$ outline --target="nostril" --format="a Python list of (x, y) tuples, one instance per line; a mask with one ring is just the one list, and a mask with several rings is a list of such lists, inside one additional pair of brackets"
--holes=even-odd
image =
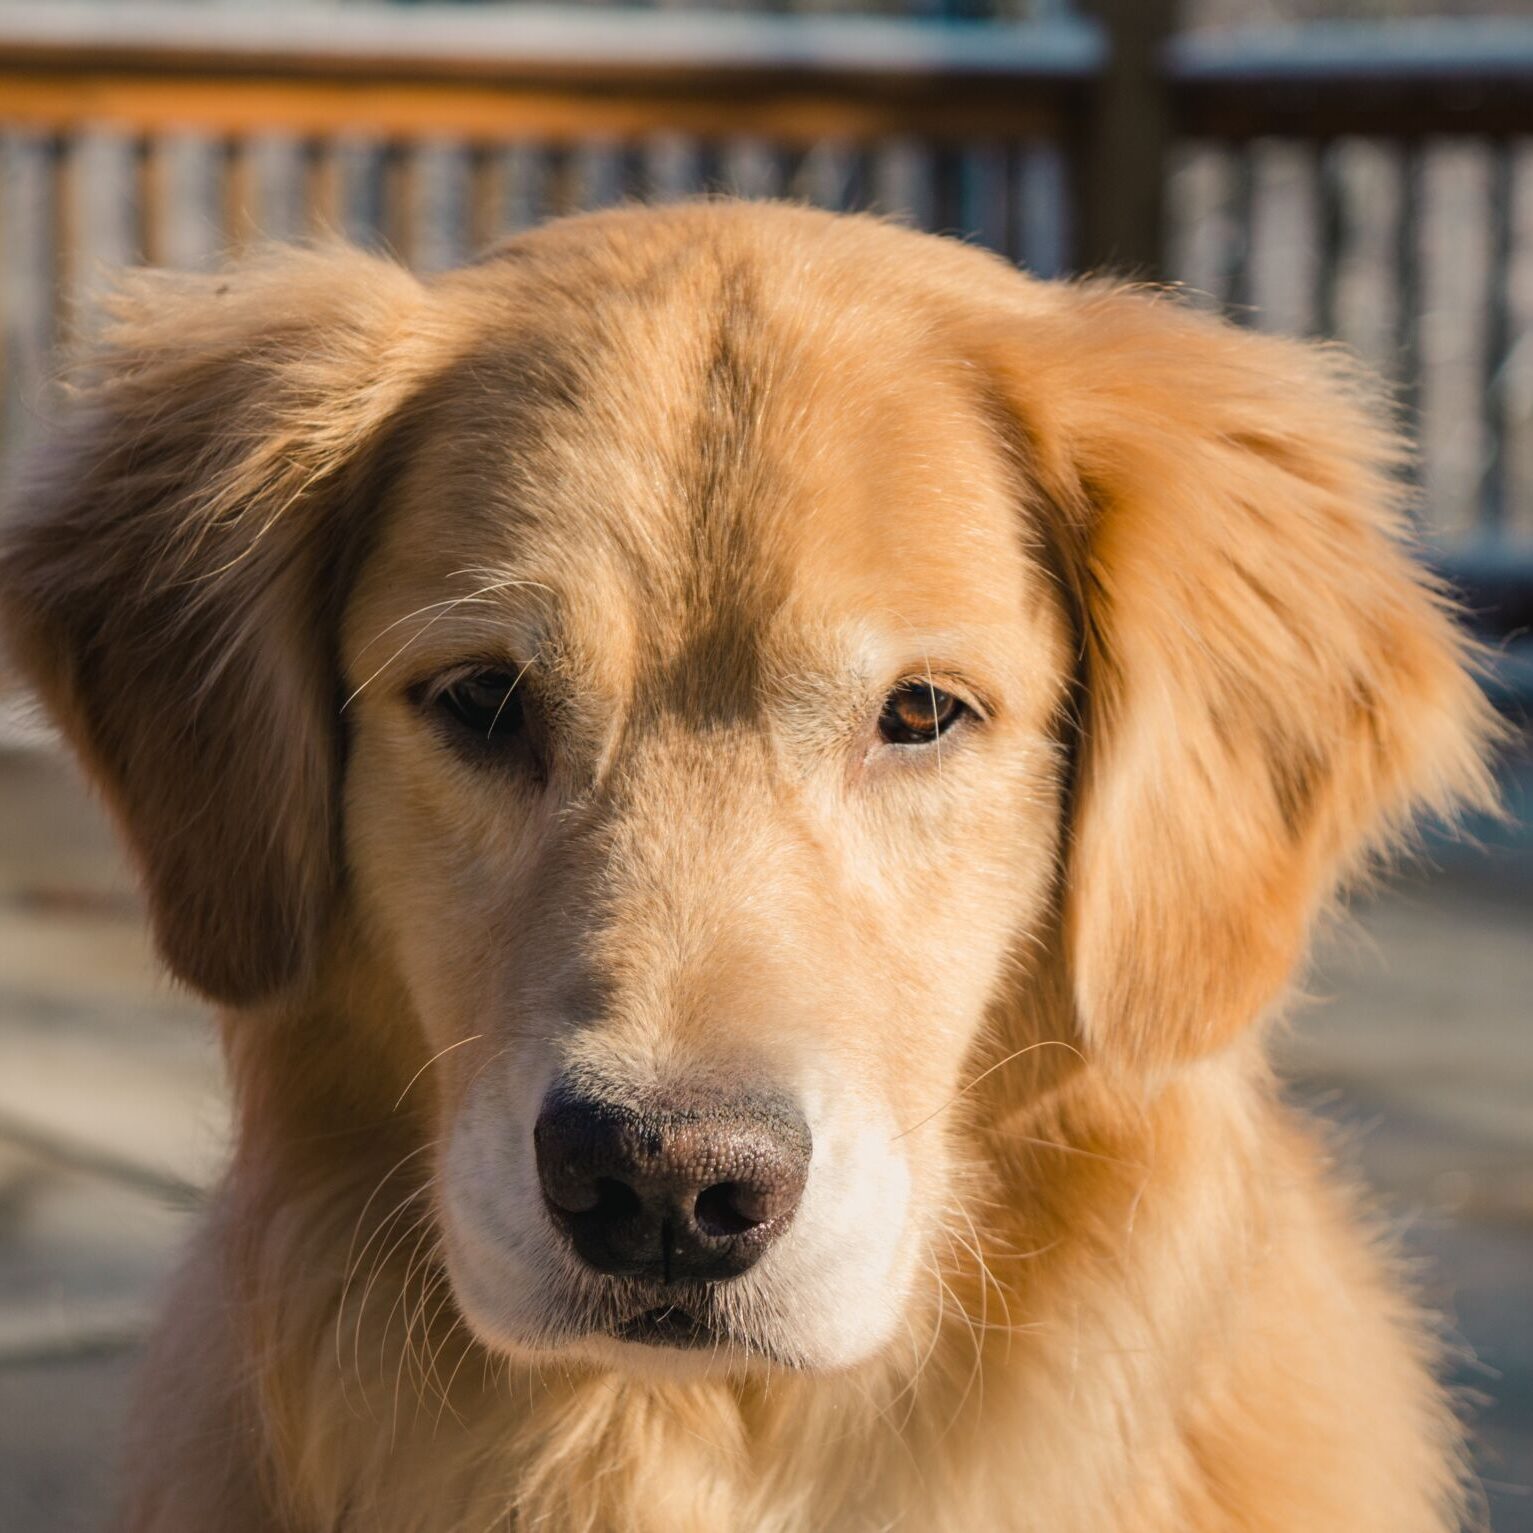
[(742, 1183), (726, 1182), (707, 1187), (696, 1199), (693, 1216), (702, 1232), (711, 1236), (729, 1236), (743, 1233), (765, 1222), (771, 1215), (752, 1211), (760, 1203)]
[(637, 1217), (643, 1212), (643, 1203), (638, 1193), (627, 1184), (614, 1178), (600, 1177), (595, 1180), (596, 1201), (592, 1210), (599, 1220), (611, 1223)]

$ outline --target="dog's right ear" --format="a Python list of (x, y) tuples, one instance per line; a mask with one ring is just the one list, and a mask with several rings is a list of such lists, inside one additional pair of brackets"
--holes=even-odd
[(0, 542), (0, 617), (12, 660), (41, 696), (112, 807), (143, 873), (161, 954), (180, 977), (217, 1000), (242, 1005), (271, 995), (304, 973), (329, 905), (337, 870), (335, 668), (330, 654), (338, 579), (366, 492), (365, 461), (428, 368), (424, 288), (398, 266), (342, 248), (267, 253), (216, 277), (139, 273), (126, 278), (107, 308), (109, 324), (58, 435), (34, 455)]

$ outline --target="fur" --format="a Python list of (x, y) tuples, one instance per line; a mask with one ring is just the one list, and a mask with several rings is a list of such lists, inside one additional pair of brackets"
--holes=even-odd
[[(980, 252), (873, 221), (762, 205), (710, 204), (564, 220), (429, 281), (347, 248), (267, 251), (218, 277), (125, 277), (83, 387), (19, 493), (0, 551), (0, 608), (11, 651), (99, 785), (138, 861), (168, 967), (219, 1004), (238, 1125), (236, 1150), (146, 1365), (122, 1527), (134, 1533), (688, 1533), (972, 1533), (1446, 1532), (1463, 1509), (1462, 1432), (1440, 1383), (1434, 1335), (1312, 1129), (1280, 1100), (1263, 1053), (1320, 914), (1432, 815), (1492, 801), (1484, 753), (1496, 733), (1447, 602), (1411, 559), (1398, 496), (1399, 443), (1358, 372), (1337, 353), (1236, 330), (1161, 295), (1105, 283), (1037, 284)], [(699, 1298), (728, 1339), (702, 1359), (602, 1338), (615, 1294), (574, 1269), (529, 1180), (531, 1114), (554, 1071), (591, 1070), (640, 1094), (745, 1078), (798, 1092), (815, 1130), (810, 1191), (789, 1235), (747, 1276)], [(445, 745), (421, 697), (457, 665), (518, 665), (537, 721), (536, 768), (473, 760)], [(885, 692), (915, 677), (973, 705), (961, 731), (903, 756), (870, 733)]]

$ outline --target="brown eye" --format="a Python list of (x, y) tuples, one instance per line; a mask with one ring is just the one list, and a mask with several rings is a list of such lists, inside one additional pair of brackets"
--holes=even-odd
[(895, 745), (918, 745), (931, 743), (963, 718), (970, 710), (959, 699), (923, 680), (910, 680), (895, 688), (886, 698), (879, 722), (879, 730), (884, 742)]
[(467, 673), (437, 694), (436, 707), (458, 726), (488, 743), (509, 742), (523, 732), (525, 721), (524, 706), (517, 690), (518, 676), (508, 670), (487, 668)]

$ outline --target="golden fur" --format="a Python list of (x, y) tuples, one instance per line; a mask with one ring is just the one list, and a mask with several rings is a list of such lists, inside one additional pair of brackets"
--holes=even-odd
[[(90, 381), (18, 499), (0, 569), (8, 641), (110, 803), (142, 868), (160, 947), (174, 972), (222, 1004), (238, 1147), (150, 1356), (132, 1449), (132, 1533), (715, 1533), (1214, 1533), (1439, 1533), (1459, 1524), (1461, 1444), (1427, 1327), (1265, 1069), (1261, 1026), (1281, 1007), (1318, 911), (1429, 812), (1489, 801), (1482, 749), (1494, 730), (1444, 602), (1409, 558), (1396, 501), (1397, 441), (1337, 354), (1234, 329), (1160, 296), (1103, 283), (1037, 284), (982, 253), (875, 222), (778, 207), (713, 204), (565, 220), (430, 281), (351, 250), (273, 251), (215, 278), (138, 275), (124, 281)], [(824, 1102), (814, 1155), (852, 1183), (821, 1259), (812, 1218), (717, 1305), (743, 1345), (691, 1364), (575, 1334), (576, 1282), (540, 1244), (536, 1280), (505, 1278), (515, 1230), (543, 1242), (525, 1187), (527, 1084), (574, 1061), (638, 1080), (811, 1079)], [(498, 777), (448, 753), (420, 722), (420, 680), (484, 654), (525, 664), (549, 742), (546, 779)], [(915, 759), (868, 746), (881, 695), (911, 674), (972, 697), (982, 720)]]

